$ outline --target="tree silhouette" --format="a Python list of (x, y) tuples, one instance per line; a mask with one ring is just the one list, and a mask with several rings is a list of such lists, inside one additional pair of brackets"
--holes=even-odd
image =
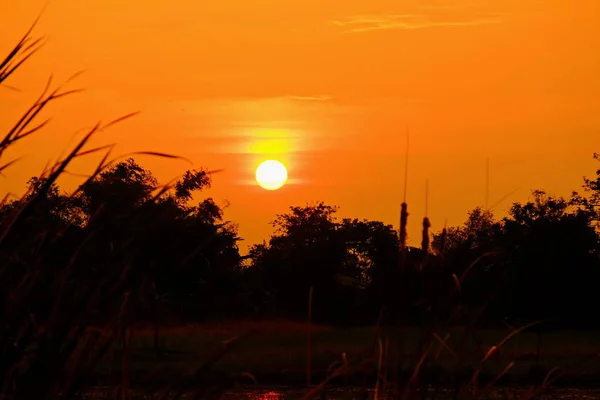
[[(268, 242), (252, 248), (250, 252), (253, 259), (252, 268), (259, 268), (262, 274), (264, 289), (268, 292), (274, 294), (283, 311), (299, 317), (307, 314), (307, 296), (310, 287), (314, 287), (316, 299), (324, 299), (333, 295), (332, 291), (336, 286), (335, 275), (343, 272), (343, 261), (345, 257), (345, 250), (340, 236), (337, 232), (337, 226), (334, 215), (338, 208), (319, 203), (302, 207), (290, 207), (290, 213), (277, 215), (273, 223), (275, 233)], [(320, 313), (328, 313), (321, 307), (314, 306), (317, 313), (316, 318), (321, 318)], [(324, 300), (323, 306), (330, 303)]]
[[(240, 261), (237, 231), (234, 225), (222, 220), (223, 211), (210, 197), (191, 206), (192, 195), (210, 186), (210, 175), (205, 171), (188, 171), (173, 187), (161, 188), (152, 174), (130, 158), (114, 165), (83, 185), (72, 195), (63, 194), (54, 182), (45, 196), (38, 202), (20, 231), (27, 236), (12, 235), (6, 246), (12, 246), (13, 259), (25, 264), (34, 264), (39, 253), (30, 251), (46, 245), (45, 258), (55, 265), (68, 265), (73, 254), (78, 254), (74, 265), (78, 288), (94, 287), (95, 282), (118, 282), (111, 290), (132, 291), (131, 303), (136, 302), (137, 318), (144, 318), (143, 309), (156, 315), (156, 299), (168, 300), (172, 309), (187, 310), (179, 317), (200, 319), (214, 313), (219, 307), (218, 299), (230, 303), (234, 288), (234, 281)], [(29, 182), (29, 194), (23, 200), (9, 202), (0, 209), (0, 217), (7, 217), (38, 191), (44, 181), (34, 177)], [(108, 298), (104, 309), (96, 309), (97, 316), (108, 316), (113, 305)], [(40, 235), (30, 234), (37, 231)]]
[(252, 262), (248, 272), (256, 274), (259, 270), (262, 277), (261, 290), (274, 295), (278, 305), (284, 308), (279, 312), (287, 312), (298, 317), (306, 315), (306, 297), (311, 286), (314, 290), (313, 314), (315, 318), (330, 321), (349, 321), (351, 312), (358, 320), (360, 305), (364, 308), (367, 296), (364, 292), (365, 288), (377, 281), (377, 285), (383, 284), (386, 270), (395, 267), (398, 248), (397, 236), (392, 227), (377, 221), (350, 219), (336, 220), (335, 215), (337, 207), (327, 205), (321, 202), (313, 205), (290, 207), (290, 212), (277, 216), (273, 223), (275, 232), (269, 241), (252, 247), (250, 251)]
[(595, 253), (598, 248), (598, 238), (591, 224), (592, 215), (584, 209), (571, 209), (567, 200), (546, 195), (544, 191), (534, 191), (532, 200), (524, 204), (515, 203), (510, 210), (509, 216), (504, 219), (502, 242), (508, 274), (510, 291), (506, 291), (501, 302), (506, 305), (513, 318), (551, 318), (570, 323), (576, 320), (585, 322), (585, 316), (588, 311), (586, 305), (594, 304), (594, 289), (600, 272)]
[(494, 218), (492, 211), (483, 209), (482, 207), (477, 207), (467, 213), (467, 219), (462, 226), (456, 227), (448, 227), (443, 250), (441, 246), (442, 232), (434, 234), (432, 243), (433, 247), (445, 253), (447, 252), (451, 254), (463, 250), (472, 250), (476, 248), (487, 248), (499, 231), (500, 225)]
[[(600, 230), (600, 168), (596, 172), (596, 177), (592, 178), (584, 177), (584, 185), (583, 183), (584, 194), (587, 194), (587, 197), (582, 195), (576, 191), (573, 192), (571, 200), (571, 204), (575, 205), (585, 210), (593, 216), (596, 229)], [(600, 153), (594, 153), (593, 157), (595, 160), (600, 161)]]

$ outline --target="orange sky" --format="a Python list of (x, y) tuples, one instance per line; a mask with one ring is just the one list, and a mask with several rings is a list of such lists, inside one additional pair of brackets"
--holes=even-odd
[[(291, 205), (320, 200), (341, 206), (341, 215), (379, 219), (397, 225), (402, 197), (405, 131), (410, 125), (411, 135), (408, 197), (412, 244), (418, 244), (420, 223), (425, 207), (425, 180), (429, 179), (429, 214), (435, 231), (441, 228), (446, 218), (449, 224), (461, 224), (468, 209), (484, 203), (486, 158), (490, 157), (490, 204), (518, 188), (494, 210), (501, 216), (512, 201), (525, 200), (535, 187), (563, 196), (580, 187), (583, 174), (592, 175), (595, 168), (591, 153), (600, 150), (600, 8), (599, 0), (490, 0), (486, 1), (366, 0), (227, 0), (211, 1), (185, 0), (51, 0), (35, 32), (49, 37), (45, 48), (9, 83), (23, 91), (0, 90), (0, 129), (6, 129), (35, 98), (51, 73), (57, 83), (82, 69), (86, 71), (72, 86), (86, 88), (86, 92), (53, 105), (45, 115), (54, 117), (50, 127), (8, 154), (25, 158), (1, 178), (0, 191), (23, 192), (24, 182), (69, 145), (80, 129), (141, 109), (142, 114), (97, 136), (96, 144), (117, 143), (117, 154), (138, 150), (155, 150), (179, 154), (192, 160), (195, 167), (223, 168), (209, 193), (221, 204), (228, 200), (227, 218), (236, 221), (247, 244), (257, 243), (272, 233), (268, 221)], [(16, 0), (6, 4), (0, 17), (0, 51), (5, 54), (43, 8), (47, 0)], [(265, 158), (278, 158), (289, 166), (290, 184), (275, 193), (260, 189), (253, 182), (254, 168)], [(184, 162), (159, 160), (146, 157), (139, 160), (165, 182), (190, 166)], [(77, 164), (77, 172), (88, 172), (95, 158)]]

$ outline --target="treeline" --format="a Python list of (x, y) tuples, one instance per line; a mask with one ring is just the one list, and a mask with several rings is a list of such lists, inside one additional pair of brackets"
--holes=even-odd
[[(409, 324), (514, 324), (546, 319), (563, 326), (596, 326), (600, 321), (596, 315), (600, 303), (596, 287), (600, 281), (599, 233), (600, 169), (595, 179), (584, 179), (585, 193), (559, 199), (536, 190), (528, 202), (514, 204), (505, 218), (495, 219), (491, 211), (479, 208), (469, 211), (466, 223), (430, 235), (427, 222), (408, 216), (408, 224), (423, 223), (425, 232), (421, 247), (406, 247), (393, 227), (378, 221), (336, 218), (337, 208), (321, 203), (290, 208), (287, 213), (274, 217), (274, 232), (267, 242), (253, 246), (248, 256), (240, 256), (236, 225), (224, 220), (223, 210), (210, 198), (194, 202), (191, 197), (210, 186), (211, 176), (205, 170), (187, 172), (182, 179), (170, 186), (161, 186), (150, 172), (131, 159), (113, 165), (69, 194), (44, 179), (33, 178), (28, 182), (29, 193), (21, 199), (4, 202), (0, 208), (0, 255), (3, 268), (0, 283), (4, 292), (25, 293), (28, 299), (3, 296), (3, 313), (29, 313), (50, 321), (63, 313), (89, 324), (104, 324), (117, 316), (130, 322), (201, 321), (222, 318), (307, 318), (310, 297), (312, 319), (320, 323), (344, 324), (404, 323)], [(55, 295), (62, 299), (45, 309), (44, 301), (34, 301)]]

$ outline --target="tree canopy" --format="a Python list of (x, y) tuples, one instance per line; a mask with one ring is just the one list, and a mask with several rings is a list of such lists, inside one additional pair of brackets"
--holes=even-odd
[[(437, 322), (461, 323), (477, 312), (484, 321), (551, 319), (566, 324), (592, 324), (586, 317), (587, 305), (598, 305), (594, 295), (600, 269), (597, 201), (600, 195), (598, 179), (584, 178), (584, 194), (575, 193), (568, 199), (533, 190), (530, 200), (513, 204), (505, 217), (496, 219), (492, 211), (477, 207), (468, 212), (464, 224), (433, 233), (431, 250), (409, 247), (406, 251), (407, 268), (401, 269), (398, 231), (382, 221), (338, 217), (338, 207), (321, 202), (292, 207), (273, 218), (273, 234), (264, 242), (251, 247), (246, 257), (239, 255), (237, 226), (224, 219), (224, 210), (211, 198), (196, 199), (211, 183), (211, 175), (204, 170), (187, 171), (180, 180), (168, 186), (160, 185), (152, 173), (131, 158), (112, 165), (69, 195), (54, 183), (47, 187), (45, 178), (32, 178), (28, 183), (28, 193), (23, 199), (7, 202), (0, 207), (0, 223), (7, 227), (25, 203), (35, 198), (35, 205), (2, 245), (1, 257), (9, 264), (31, 269), (43, 264), (45, 273), (60, 271), (60, 265), (71, 265), (69, 282), (75, 297), (84, 297), (94, 290), (99, 293), (131, 293), (137, 319), (151, 319), (160, 314), (197, 320), (235, 316), (306, 318), (311, 293), (313, 319), (329, 323), (351, 324), (374, 323), (383, 308), (410, 324), (437, 313)], [(100, 319), (118, 305), (109, 297), (87, 318)], [(48, 187), (43, 196), (38, 196), (39, 189)], [(15, 274), (15, 283), (24, 276)]]

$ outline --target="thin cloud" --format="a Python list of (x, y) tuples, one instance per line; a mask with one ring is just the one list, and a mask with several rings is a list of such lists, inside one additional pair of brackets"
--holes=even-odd
[(332, 21), (331, 23), (342, 28), (346, 32), (351, 32), (355, 33), (382, 30), (407, 30), (440, 27), (463, 27), (494, 24), (503, 23), (503, 14), (491, 14), (457, 18), (453, 18), (432, 14), (391, 14), (389, 15), (360, 15), (347, 17)]
[(310, 101), (323, 102), (328, 101), (333, 99), (333, 97), (331, 96), (326, 95), (312, 96), (299, 96), (290, 95), (283, 97), (283, 98), (287, 100), (298, 101), (305, 101), (312, 102)]
[[(282, 101), (307, 102), (329, 102), (337, 100), (334, 96), (325, 94), (286, 94), (283, 92), (261, 93), (257, 91), (235, 92), (230, 93), (224, 92), (202, 92), (200, 99), (197, 93), (186, 93), (182, 95), (176, 96), (172, 99), (172, 102), (181, 104), (190, 102), (193, 103), (200, 101), (213, 101), (217, 100), (226, 101)], [(183, 101), (182, 98), (188, 98)]]

